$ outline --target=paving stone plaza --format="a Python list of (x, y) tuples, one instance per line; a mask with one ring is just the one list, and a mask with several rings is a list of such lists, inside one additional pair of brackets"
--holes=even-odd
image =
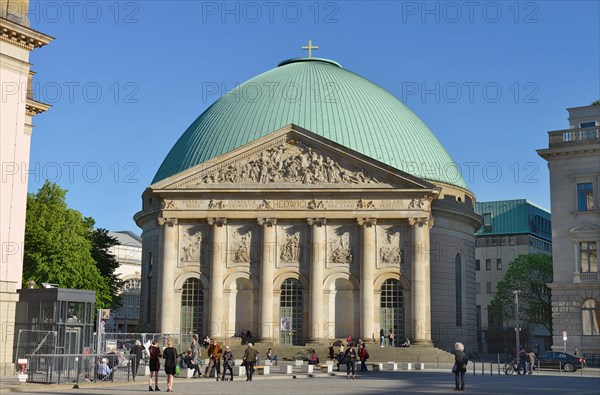
[[(369, 372), (365, 374), (357, 374), (356, 380), (347, 380), (344, 372), (328, 375), (317, 375), (313, 377), (302, 375), (284, 377), (278, 376), (256, 376), (252, 382), (247, 382), (242, 377), (231, 382), (217, 382), (212, 379), (175, 379), (174, 392), (181, 394), (265, 394), (269, 393), (286, 394), (374, 394), (441, 393), (453, 393), (453, 376), (449, 371), (439, 371), (405, 372)], [(555, 372), (546, 372), (529, 376), (483, 375), (467, 374), (465, 392), (473, 394), (562, 394), (566, 393), (581, 394), (597, 394), (600, 387), (600, 369), (588, 369), (583, 374), (579, 371), (569, 374), (559, 374)], [(139, 377), (137, 382), (121, 383), (91, 384), (81, 383), (79, 389), (73, 389), (71, 385), (2, 385), (1, 394), (16, 392), (25, 393), (115, 395), (148, 392), (147, 379)], [(165, 378), (161, 377), (158, 384), (166, 389)]]

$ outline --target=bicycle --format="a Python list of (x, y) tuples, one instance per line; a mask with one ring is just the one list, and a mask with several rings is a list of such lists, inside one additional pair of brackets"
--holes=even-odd
[(297, 352), (294, 358), (296, 360), (309, 360), (310, 358), (310, 349), (305, 349), (307, 350), (301, 350)]
[(516, 372), (516, 373), (520, 375), (521, 367), (518, 360), (517, 359), (513, 359), (509, 361), (508, 361), (504, 364), (503, 371), (506, 375), (511, 375)]

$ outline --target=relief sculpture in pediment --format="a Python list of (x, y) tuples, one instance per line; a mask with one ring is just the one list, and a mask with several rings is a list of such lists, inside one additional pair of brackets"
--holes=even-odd
[(336, 183), (355, 184), (379, 184), (378, 180), (371, 175), (367, 174), (357, 168), (353, 169), (351, 164), (341, 164), (330, 157), (326, 157), (300, 142), (283, 143), (276, 147), (265, 150), (241, 161), (225, 166), (202, 177), (198, 184), (223, 183), (258, 183), (265, 184), (270, 183), (287, 182), (309, 184)]

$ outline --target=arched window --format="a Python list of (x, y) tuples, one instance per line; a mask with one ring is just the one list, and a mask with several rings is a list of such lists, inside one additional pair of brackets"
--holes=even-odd
[(148, 261), (147, 259), (148, 268), (146, 286), (146, 312), (145, 310), (146, 316), (146, 323), (150, 323), (151, 319), (151, 315), (152, 297), (153, 293), (152, 292), (152, 282), (153, 260), (153, 255), (151, 251), (148, 251)]
[(462, 278), (462, 260), (460, 254), (457, 254), (455, 258), (455, 293), (456, 301), (455, 299), (456, 307), (456, 325), (461, 327), (463, 323), (462, 306), (463, 293)]
[(590, 336), (596, 336), (600, 335), (600, 305), (597, 300), (591, 299), (587, 299), (582, 305), (582, 334)]
[(388, 335), (390, 330), (392, 330), (394, 334), (394, 342), (397, 344), (404, 341), (405, 337), (404, 318), (404, 308), (403, 287), (400, 281), (395, 279), (388, 279), (382, 284), (380, 302), (380, 316), (381, 328), (383, 328), (386, 335)]
[(203, 316), (204, 294), (200, 280), (195, 278), (189, 278), (184, 283), (182, 289), (181, 304), (180, 321), (181, 333), (203, 333)]
[[(122, 290), (121, 297), (122, 305), (115, 313), (115, 318), (118, 319), (133, 320), (137, 321), (139, 319), (140, 305), (141, 281), (140, 279), (130, 279), (125, 281)], [(119, 323), (119, 326), (123, 325), (123, 327), (118, 329), (119, 331), (128, 332), (134, 327), (130, 328), (127, 323)]]
[(303, 344), (303, 292), (302, 285), (298, 279), (287, 278), (281, 285), (280, 304), (280, 343), (285, 344), (298, 345)]

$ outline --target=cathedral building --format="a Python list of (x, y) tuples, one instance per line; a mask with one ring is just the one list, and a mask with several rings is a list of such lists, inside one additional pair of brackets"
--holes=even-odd
[(476, 346), (475, 271), (475, 233), (482, 221), (474, 212), (474, 195), (466, 186), (459, 169), (431, 131), (412, 111), (385, 90), (330, 60), (309, 57), (287, 60), (222, 96), (194, 121), (169, 152), (143, 196), (142, 209), (133, 217), (142, 230), (141, 330), (168, 333), (197, 333), (226, 340), (247, 329), (261, 342), (299, 345), (347, 337), (378, 338), (380, 329), (394, 332), (397, 341), (408, 337), (414, 343), (446, 348), (459, 339), (469, 348)]

